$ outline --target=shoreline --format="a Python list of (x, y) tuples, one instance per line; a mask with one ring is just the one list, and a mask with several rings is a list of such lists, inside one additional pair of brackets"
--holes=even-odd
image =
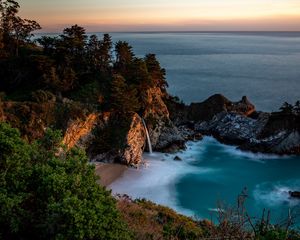
[(121, 178), (124, 173), (128, 168), (127, 166), (121, 164), (111, 163), (103, 163), (99, 162), (95, 164), (95, 174), (101, 178), (96, 182), (98, 183), (102, 186), (107, 187), (112, 183), (118, 179)]
[[(121, 194), (125, 194), (133, 199), (144, 198), (149, 200), (157, 204), (168, 206), (181, 214), (189, 216), (195, 216), (205, 219), (216, 206), (215, 204), (218, 200), (218, 194), (223, 194), (222, 199), (229, 196), (221, 189), (228, 188), (232, 184), (226, 164), (235, 164), (235, 172), (237, 177), (244, 173), (249, 166), (253, 173), (254, 167), (259, 169), (261, 174), (261, 179), (249, 182), (245, 181), (241, 186), (237, 186), (231, 194), (233, 203), (235, 200), (235, 196), (239, 194), (244, 185), (249, 188), (250, 202), (254, 207), (256, 203), (259, 207), (266, 206), (274, 210), (274, 206), (281, 208), (287, 202), (292, 205), (299, 202), (291, 199), (283, 192), (281, 187), (290, 190), (297, 190), (296, 183), (284, 179), (284, 178), (272, 181), (269, 177), (265, 177), (264, 169), (267, 167), (274, 167), (282, 159), (285, 161), (294, 161), (295, 156), (286, 156), (248, 152), (238, 149), (234, 146), (224, 144), (212, 137), (206, 137), (201, 141), (188, 141), (186, 150), (181, 151), (169, 154), (156, 152), (152, 155), (144, 154), (144, 158), (148, 164), (139, 169), (133, 169), (129, 168), (122, 175), (109, 185), (113, 195)], [(194, 179), (189, 188), (193, 189), (192, 196), (198, 198), (191, 205), (182, 203), (179, 197), (188, 194), (175, 189), (175, 185), (179, 183), (183, 177), (190, 175), (194, 175)], [(203, 201), (201, 194), (194, 196), (200, 190), (197, 188), (198, 184), (207, 182), (212, 184), (217, 184), (214, 188), (208, 190), (207, 195), (211, 191), (212, 200), (207, 201)], [(225, 187), (219, 188), (217, 183), (214, 182), (224, 178), (228, 180), (222, 183)], [(212, 155), (206, 155), (213, 150), (222, 153), (221, 157)], [(200, 210), (196, 207), (196, 201), (200, 201), (204, 208)], [(254, 208), (250, 209), (252, 216), (259, 214), (257, 209)], [(213, 163), (217, 161), (223, 164), (221, 169)], [(274, 218), (282, 212), (276, 211)], [(177, 155), (181, 160), (173, 160)], [(206, 188), (202, 192), (202, 196), (205, 194)], [(208, 161), (212, 163), (207, 165)]]

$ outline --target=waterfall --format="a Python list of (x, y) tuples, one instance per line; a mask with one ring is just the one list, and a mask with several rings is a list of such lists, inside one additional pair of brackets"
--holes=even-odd
[(143, 118), (141, 118), (142, 122), (144, 126), (147, 138), (148, 146), (150, 155), (151, 153), (152, 155), (152, 147), (150, 138), (148, 130), (145, 122)]

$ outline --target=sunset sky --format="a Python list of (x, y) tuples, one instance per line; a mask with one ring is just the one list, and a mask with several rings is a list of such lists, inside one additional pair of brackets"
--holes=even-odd
[(87, 28), (88, 31), (220, 31), (249, 30), (291, 31), (300, 30), (300, 0), (146, 0), (40, 0), (20, 0), (21, 10), (21, 16), (27, 18), (37, 20), (42, 26), (45, 32), (54, 32), (59, 31), (65, 27), (76, 23)]

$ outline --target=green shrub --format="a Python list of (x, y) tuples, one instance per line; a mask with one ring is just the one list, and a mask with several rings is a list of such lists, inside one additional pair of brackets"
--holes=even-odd
[(97, 184), (93, 166), (88, 164), (85, 154), (77, 148), (63, 154), (58, 154), (61, 149), (56, 141), (60, 140), (58, 132), (52, 131), (47, 132), (45, 139), (30, 145), (21, 139), (18, 131), (4, 123), (0, 123), (0, 239), (130, 239), (131, 235), (123, 221), (121, 220), (115, 204), (115, 200), (106, 189)]

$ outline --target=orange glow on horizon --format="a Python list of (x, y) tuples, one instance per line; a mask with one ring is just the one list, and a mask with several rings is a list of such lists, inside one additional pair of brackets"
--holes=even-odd
[(154, 30), (210, 30), (251, 30), (269, 30), (300, 31), (300, 1), (294, 0), (246, 0), (242, 1), (238, 0), (189, 0), (183, 1), (175, 0), (171, 1), (167, 0), (165, 1), (153, 0), (152, 4), (143, 3), (137, 0), (132, 0), (126, 4), (121, 0), (102, 1), (92, 0), (79, 1), (61, 0), (61, 4), (58, 0), (52, 0), (52, 3), (33, 0), (25, 0), (21, 5), (21, 12), (22, 16), (36, 20), (43, 26), (44, 31), (57, 29), (58, 30), (66, 26), (77, 23), (86, 27), (88, 31), (104, 31), (135, 30)]

